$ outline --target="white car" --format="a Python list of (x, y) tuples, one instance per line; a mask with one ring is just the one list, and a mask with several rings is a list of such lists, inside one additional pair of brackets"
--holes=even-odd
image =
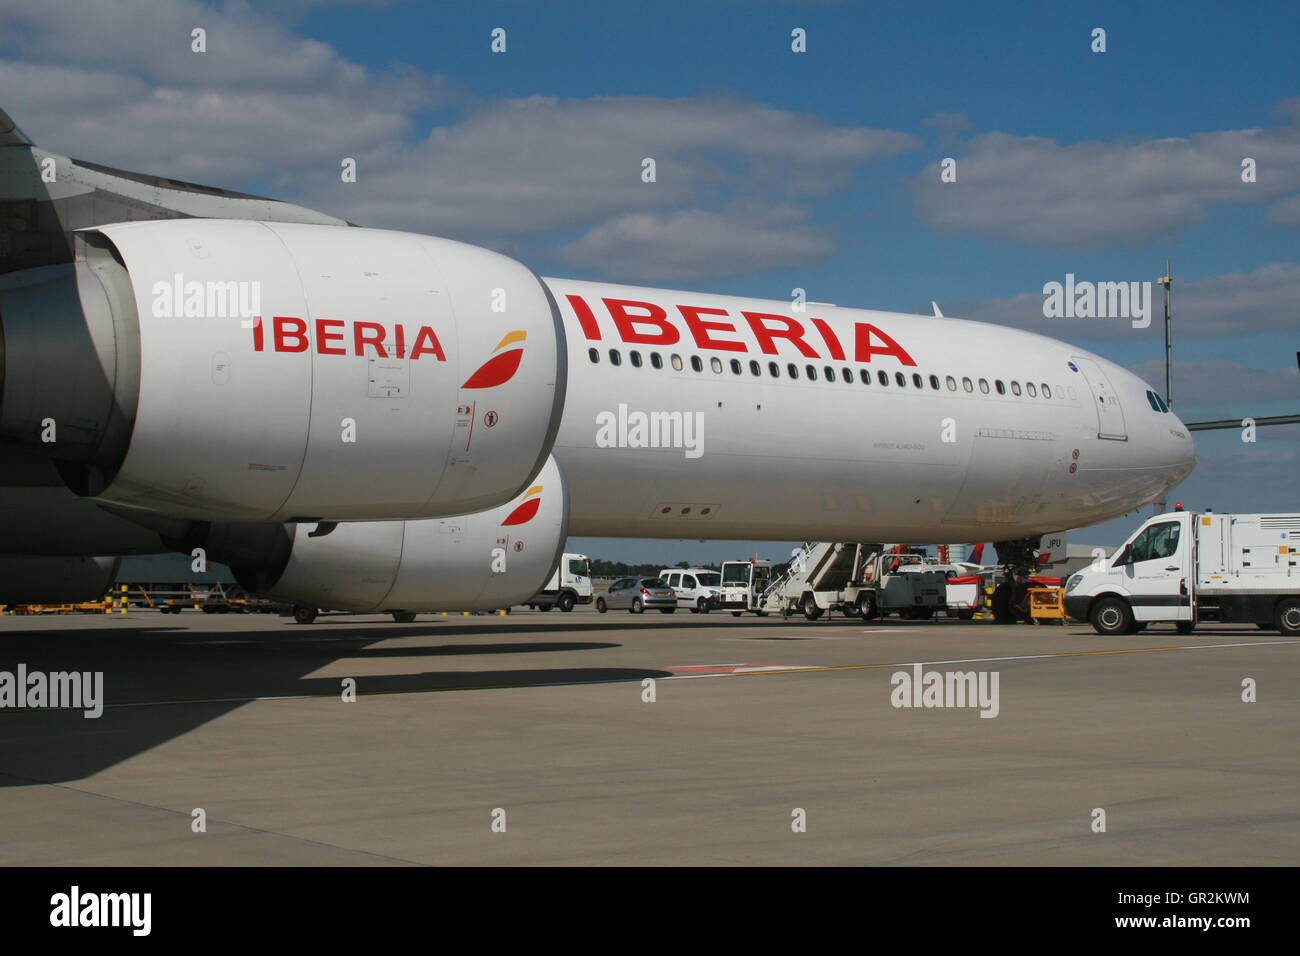
[(690, 609), (692, 613), (706, 613), (720, 605), (721, 577), (720, 572), (702, 568), (676, 569), (669, 568), (661, 571), (660, 576), (675, 592), (679, 607)]

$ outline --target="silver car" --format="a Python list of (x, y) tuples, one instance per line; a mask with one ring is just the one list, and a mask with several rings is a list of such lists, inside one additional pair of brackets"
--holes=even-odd
[(629, 577), (615, 580), (604, 594), (597, 596), (595, 602), (597, 611), (603, 613), (611, 609), (627, 609), (633, 613), (641, 613), (647, 609), (657, 609), (664, 613), (673, 613), (678, 605), (675, 591), (660, 578), (646, 577)]

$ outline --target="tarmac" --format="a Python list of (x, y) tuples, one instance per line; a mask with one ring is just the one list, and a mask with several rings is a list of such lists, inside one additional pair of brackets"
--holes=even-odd
[[(1163, 625), (1123, 638), (1102, 638), (1083, 625), (799, 618), (610, 612), (580, 606), (575, 612), (425, 615), (404, 626), (385, 616), (326, 615), (307, 627), (271, 615), (130, 614), (0, 617), (0, 672), (103, 672), (101, 717), (87, 718), (82, 709), (0, 706), (0, 864), (13, 865), (1274, 865), (1300, 863), (1300, 641), (1249, 626), (1209, 625), (1186, 637)], [(961, 701), (951, 680), (941, 707), (902, 684), (919, 674), (974, 673), (993, 698)]]

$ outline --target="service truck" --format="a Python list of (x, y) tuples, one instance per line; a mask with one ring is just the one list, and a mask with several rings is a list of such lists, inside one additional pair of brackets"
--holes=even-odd
[(739, 616), (745, 611), (753, 610), (758, 616), (764, 616), (768, 613), (762, 606), (763, 595), (772, 580), (771, 561), (755, 559), (733, 561), (723, 561), (721, 569), (721, 600), (717, 606), (730, 611), (735, 616)]
[(1100, 558), (1068, 579), (1064, 601), (1066, 613), (1074, 619), (1090, 622), (1098, 633), (1106, 635), (1133, 633), (1154, 622), (1174, 622), (1179, 633), (1190, 633), (1199, 621), (1251, 622), (1263, 629), (1275, 629), (1286, 635), (1300, 635), (1300, 514), (1229, 514), (1174, 511), (1149, 518), (1110, 559)]
[(594, 590), (589, 570), (589, 560), (586, 555), (575, 553), (564, 553), (555, 572), (543, 588), (526, 603), (528, 607), (547, 612), (554, 606), (565, 612), (573, 611), (575, 604), (592, 604)]

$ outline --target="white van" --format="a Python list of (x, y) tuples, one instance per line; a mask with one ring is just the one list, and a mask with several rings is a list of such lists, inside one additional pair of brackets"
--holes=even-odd
[(690, 609), (692, 613), (707, 613), (720, 605), (721, 583), (721, 572), (702, 568), (668, 568), (661, 571), (659, 577), (672, 587), (677, 597), (678, 607)]
[(1155, 516), (1142, 525), (1111, 559), (1099, 558), (1093, 565), (1069, 577), (1063, 603), (1069, 617), (1090, 622), (1099, 634), (1131, 634), (1154, 622), (1174, 622), (1179, 633), (1190, 633), (1199, 621), (1252, 622), (1263, 629), (1273, 628), (1288, 636), (1300, 635), (1300, 514), (1220, 514), (1176, 511)]

